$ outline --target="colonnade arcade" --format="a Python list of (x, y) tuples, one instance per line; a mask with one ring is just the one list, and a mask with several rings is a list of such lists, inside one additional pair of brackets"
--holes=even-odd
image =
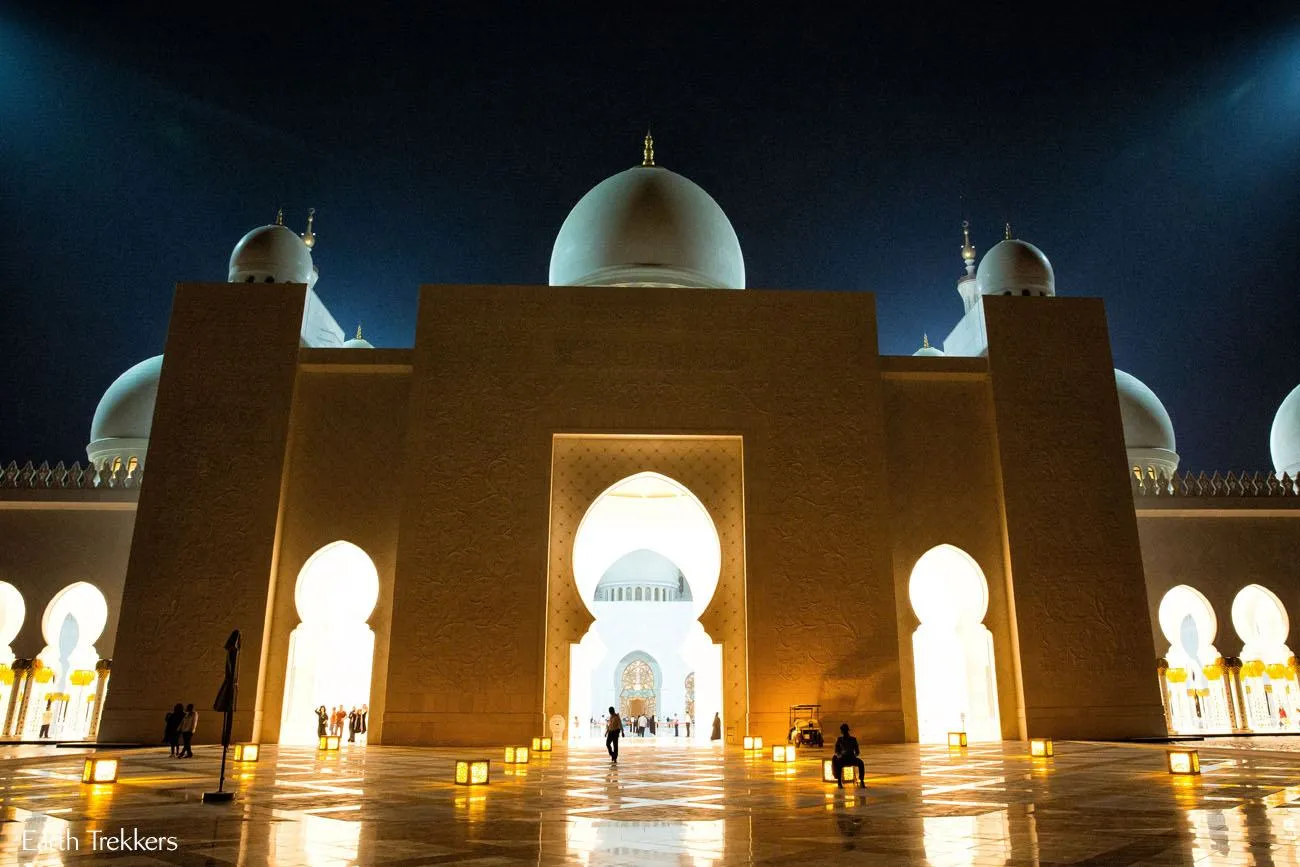
[(55, 739), (68, 741), (96, 739), (112, 662), (101, 658), (94, 644), (100, 639), (108, 619), (108, 604), (101, 590), (87, 582), (76, 582), (60, 590), (46, 606), (40, 624), (45, 645), (35, 657), (18, 658), (11, 647), (26, 620), (26, 604), (20, 591), (10, 583), (0, 581), (0, 738), (15, 740)]
[(1162, 597), (1158, 612), (1159, 626), (1169, 647), (1157, 665), (1168, 730), (1173, 734), (1199, 734), (1245, 732), (1283, 732), (1300, 730), (1300, 691), (1297, 680), (1297, 658), (1288, 646), (1289, 618), (1285, 607), (1274, 593), (1260, 584), (1250, 584), (1238, 591), (1231, 606), (1231, 621), (1241, 645), (1240, 656), (1225, 656), (1216, 643), (1232, 639), (1219, 636), (1219, 621), (1213, 607), (1203, 593), (1188, 585), (1174, 586)]

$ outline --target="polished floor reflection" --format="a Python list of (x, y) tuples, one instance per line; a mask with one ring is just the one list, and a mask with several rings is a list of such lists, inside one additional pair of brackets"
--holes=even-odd
[[(1054, 760), (1031, 760), (1025, 743), (979, 744), (962, 751), (906, 744), (867, 749), (868, 788), (840, 790), (821, 781), (819, 753), (806, 751), (791, 768), (732, 750), (629, 739), (617, 768), (595, 747), (537, 757), (527, 767), (507, 771), (497, 751), (361, 747), (330, 755), (303, 748), (266, 748), (257, 764), (237, 768), (231, 783), (239, 796), (232, 805), (203, 805), (200, 794), (214, 785), (219, 749), (200, 747), (195, 760), (171, 761), (161, 749), (123, 752), (119, 783), (107, 787), (82, 785), (80, 752), (26, 747), (0, 751), (5, 821), (0, 826), (0, 864), (111, 864), (118, 865), (579, 864), (583, 865), (874, 864), (980, 865), (985, 864), (1300, 864), (1300, 739), (1252, 737), (1244, 750), (1234, 741), (1199, 743), (1204, 772), (1200, 779), (1169, 776), (1162, 747), (1058, 742)], [(493, 759), (490, 785), (470, 788), (452, 785), (454, 760), (481, 754)]]

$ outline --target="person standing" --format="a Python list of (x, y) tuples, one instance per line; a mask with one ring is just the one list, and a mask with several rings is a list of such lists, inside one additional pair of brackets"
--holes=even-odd
[(192, 746), (192, 740), (196, 731), (198, 716), (193, 704), (187, 704), (181, 724), (180, 731), (183, 744), (180, 758), (193, 757)]
[(674, 737), (678, 737), (680, 733), (680, 717), (674, 715), (673, 720)]
[(363, 735), (363, 742), (365, 742), (365, 736), (368, 730), (368, 703), (363, 703), (359, 709), (358, 716), (359, 727), (357, 733)]
[(649, 727), (650, 735), (653, 737), (657, 736), (657, 724), (656, 715), (652, 714), (649, 718)]
[(176, 703), (170, 713), (165, 715), (165, 725), (164, 742), (168, 744), (170, 749), (169, 756), (175, 758), (180, 756), (180, 726), (184, 717), (184, 709), (182, 703)]
[(712, 723), (712, 728), (710, 738), (711, 741), (717, 741), (721, 739), (721, 728), (720, 713), (715, 713), (715, 717)]
[(318, 738), (327, 736), (330, 718), (329, 714), (325, 706), (321, 705), (316, 710), (316, 714), (318, 719), (317, 734)]
[(50, 730), (53, 720), (53, 715), (52, 702), (47, 702), (46, 706), (41, 716), (41, 724), (38, 737), (43, 739), (50, 737)]
[(358, 726), (358, 709), (354, 706), (349, 713), (347, 718), (348, 728), (348, 743), (355, 743), (355, 737)]
[(643, 714), (638, 717), (638, 734), (640, 737), (644, 737), (648, 725), (648, 721), (646, 716)]
[(623, 732), (623, 722), (612, 705), (609, 709), (609, 715), (606, 727), (606, 746), (612, 762), (617, 764), (619, 748), (618, 742)]
[(691, 735), (692, 718), (689, 712), (685, 720), (686, 736), (688, 739)]
[(865, 768), (864, 763), (860, 756), (860, 749), (857, 739), (850, 734), (850, 728), (846, 722), (840, 726), (841, 736), (836, 740), (832, 764), (839, 788), (843, 788), (842, 772), (845, 766), (852, 765), (857, 768), (858, 787), (865, 788)]

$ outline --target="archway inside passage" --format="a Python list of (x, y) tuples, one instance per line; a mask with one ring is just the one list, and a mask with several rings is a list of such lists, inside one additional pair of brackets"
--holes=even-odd
[(1165, 657), (1168, 666), (1164, 673), (1165, 697), (1173, 733), (1190, 734), (1214, 732), (1231, 733), (1229, 686), (1222, 656), (1214, 643), (1218, 624), (1213, 608), (1205, 596), (1190, 585), (1177, 585), (1169, 590), (1161, 600), (1158, 610), (1158, 619), (1162, 633), (1169, 644)]

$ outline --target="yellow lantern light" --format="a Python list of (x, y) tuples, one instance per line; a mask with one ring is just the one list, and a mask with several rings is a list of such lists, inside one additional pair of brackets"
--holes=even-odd
[(1169, 772), (1174, 775), (1199, 775), (1201, 771), (1198, 751), (1194, 749), (1188, 750), (1168, 750), (1167, 755)]
[(234, 756), (233, 761), (239, 763), (249, 763), (258, 761), (260, 750), (259, 744), (236, 744), (234, 750)]
[(509, 764), (527, 764), (529, 760), (529, 748), (524, 746), (508, 746), (505, 748), (504, 763)]
[(552, 737), (534, 737), (532, 740), (532, 752), (548, 752), (552, 751)]
[(1030, 740), (1030, 746), (1031, 756), (1035, 758), (1050, 758), (1054, 756), (1054, 745), (1052, 739), (1048, 738), (1034, 738)]
[(1288, 670), (1286, 666), (1281, 664), (1270, 664), (1264, 668), (1270, 679), (1277, 680), (1281, 680), (1286, 679)]
[(34, 669), (33, 675), (36, 682), (42, 684), (52, 682), (55, 675), (54, 671), (50, 668), (42, 666)]
[(968, 744), (967, 732), (961, 731), (959, 732), (948, 732), (948, 746), (951, 748), (966, 748)]
[(341, 740), (340, 736), (324, 735), (326, 736), (320, 736), (319, 741), (318, 750), (325, 751), (339, 751)]
[(743, 739), (743, 749), (746, 751), (761, 751), (763, 748), (763, 740), (761, 736), (745, 736)]
[(778, 745), (773, 747), (772, 760), (778, 763), (791, 763), (796, 761), (796, 748), (792, 745), (786, 746)]
[(96, 676), (94, 671), (81, 669), (72, 671), (69, 676), (69, 683), (74, 686), (81, 687), (87, 686), (95, 680)]
[(102, 758), (88, 757), (84, 760), (82, 783), (101, 784), (115, 783), (117, 780), (119, 760), (114, 758)]
[[(823, 782), (837, 782), (832, 759), (822, 759), (822, 776)], [(853, 783), (857, 782), (857, 769), (856, 765), (845, 765), (842, 769), (841, 775), (844, 782)]]
[(15, 673), (9, 666), (0, 666), (0, 683), (7, 685), (13, 685), (15, 678)]
[(474, 759), (470, 760), (456, 760), (454, 784), (469, 786), (489, 783), (489, 774), (490, 762), (486, 759)]

